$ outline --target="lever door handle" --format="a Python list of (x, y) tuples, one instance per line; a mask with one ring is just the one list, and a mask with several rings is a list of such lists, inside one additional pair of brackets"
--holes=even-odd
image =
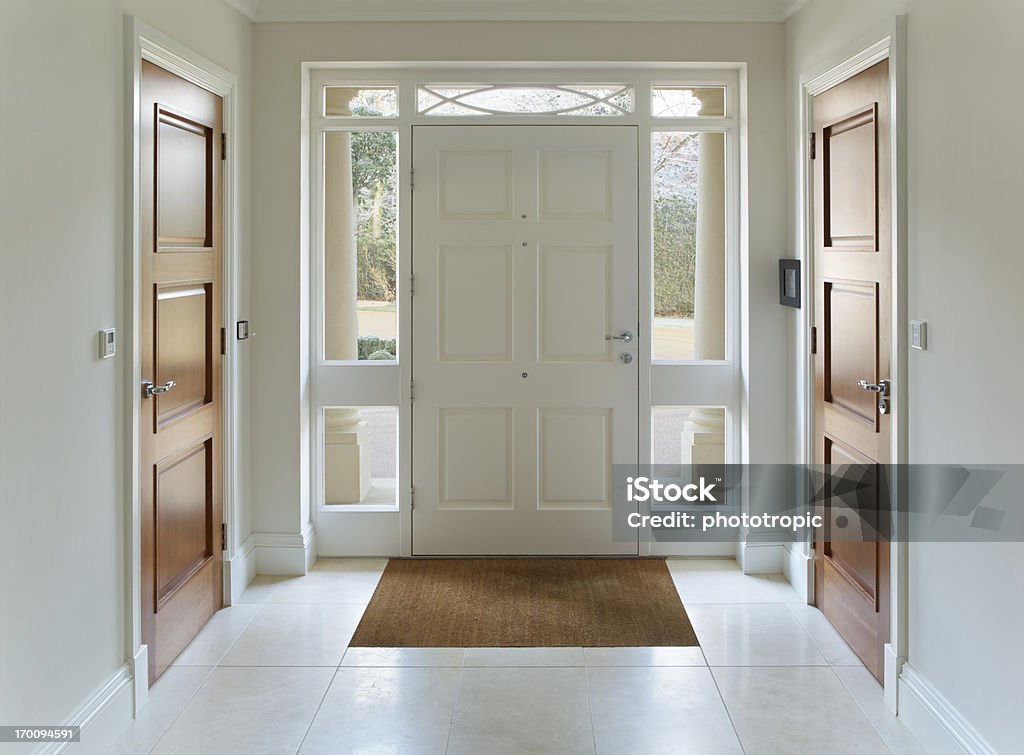
[(883, 396), (888, 396), (890, 391), (890, 381), (885, 379), (876, 384), (870, 383), (865, 380), (859, 380), (858, 383), (859, 387), (867, 391), (879, 394)]
[(154, 385), (153, 381), (143, 381), (143, 397), (146, 399), (150, 399), (157, 395), (168, 393), (170, 391), (176, 386), (176, 380), (170, 380), (161, 386)]
[(605, 340), (608, 341), (622, 341), (628, 343), (633, 340), (633, 336), (631, 332), (627, 330), (628, 331), (623, 331), (621, 335), (616, 336), (612, 335), (606, 335)]

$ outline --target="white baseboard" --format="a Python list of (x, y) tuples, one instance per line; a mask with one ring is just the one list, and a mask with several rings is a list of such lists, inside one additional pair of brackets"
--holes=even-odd
[(906, 662), (906, 658), (897, 656), (891, 643), (886, 643), (884, 647), (883, 668), (883, 701), (888, 711), (893, 715), (898, 715), (899, 707), (899, 677)]
[[(125, 664), (119, 669), (86, 700), (62, 725), (69, 726), (81, 726), (81, 742), (74, 745), (73, 751), (77, 753), (106, 753), (133, 719), (133, 678), (129, 665)], [(40, 754), (53, 755), (63, 752), (70, 747), (70, 743), (53, 743), (40, 750)]]
[(241, 545), (233, 556), (224, 562), (225, 578), (226, 605), (233, 605), (255, 576), (257, 572), (256, 541), (255, 535), (250, 535)]
[(311, 523), (305, 527), (302, 533), (293, 535), (261, 533), (253, 534), (255, 558), (255, 573), (265, 575), (290, 575), (300, 576), (306, 574), (311, 568), (316, 559), (315, 532)]
[(136, 652), (133, 658), (129, 660), (129, 670), (132, 676), (133, 698), (133, 716), (138, 716), (149, 700), (148, 667), (148, 645), (142, 644)]
[(907, 663), (903, 665), (899, 678), (899, 717), (926, 751), (932, 755), (961, 755), (965, 753), (972, 755), (997, 755), (995, 751), (970, 724), (944, 697), (936, 688)]
[(784, 558), (787, 552), (785, 546), (781, 543), (762, 543), (737, 540), (734, 549), (735, 557), (741, 569), (744, 574), (782, 574)]
[(794, 544), (789, 547), (784, 547), (785, 553), (783, 554), (782, 573), (793, 588), (810, 605), (813, 601), (813, 555), (803, 552), (798, 544)]

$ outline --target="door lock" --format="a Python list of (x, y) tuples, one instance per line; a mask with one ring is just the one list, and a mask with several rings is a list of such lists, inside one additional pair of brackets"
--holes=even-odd
[(629, 353), (624, 353), (620, 355), (620, 361), (626, 364), (630, 364), (633, 360), (633, 356)]
[(630, 343), (633, 339), (633, 334), (629, 330), (621, 332), (621, 335), (616, 336), (612, 335), (606, 335), (605, 340), (608, 341), (622, 341), (626, 343)]
[(874, 393), (879, 394), (879, 400), (877, 406), (878, 412), (883, 415), (888, 414), (891, 408), (890, 401), (890, 391), (891, 381), (887, 379), (883, 379), (876, 384), (870, 383), (865, 380), (858, 381), (858, 385), (864, 390)]

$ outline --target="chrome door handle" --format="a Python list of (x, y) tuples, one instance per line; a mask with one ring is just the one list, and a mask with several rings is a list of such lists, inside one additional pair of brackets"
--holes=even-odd
[(616, 336), (610, 335), (606, 335), (605, 340), (608, 341), (622, 341), (628, 343), (633, 340), (633, 336), (631, 332), (627, 330), (628, 331), (623, 331), (621, 335)]
[(146, 399), (150, 399), (157, 395), (168, 393), (170, 391), (176, 386), (176, 380), (169, 380), (162, 386), (157, 386), (151, 381), (143, 381), (143, 397)]
[(890, 390), (890, 381), (885, 379), (876, 384), (870, 383), (865, 380), (859, 380), (858, 383), (859, 387), (867, 391), (879, 394), (886, 397), (889, 396)]

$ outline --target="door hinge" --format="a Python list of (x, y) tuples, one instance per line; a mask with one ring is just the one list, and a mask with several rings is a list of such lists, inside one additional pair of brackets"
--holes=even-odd
[(809, 153), (811, 161), (816, 159), (816, 132), (811, 132), (809, 142)]
[(812, 326), (810, 332), (810, 354), (817, 354), (817, 330), (816, 326)]
[(411, 485), (410, 490), (410, 508), (411, 510), (415, 508), (415, 504), (414, 500), (415, 490)]
[(221, 158), (222, 160), (226, 160), (227, 152), (227, 146), (226, 133), (222, 132), (220, 136)]
[(414, 401), (414, 381), (410, 381), (410, 402)]
[(410, 274), (409, 289), (410, 296), (414, 296), (415, 290), (415, 278), (414, 274)]
[(413, 191), (415, 188), (415, 169), (411, 167), (410, 172), (410, 191)]
[(226, 523), (222, 522), (221, 527), (221, 550), (227, 550), (227, 546)]
[(226, 334), (226, 328), (222, 327), (220, 330), (220, 352), (222, 356), (226, 354), (226, 341), (227, 343)]

